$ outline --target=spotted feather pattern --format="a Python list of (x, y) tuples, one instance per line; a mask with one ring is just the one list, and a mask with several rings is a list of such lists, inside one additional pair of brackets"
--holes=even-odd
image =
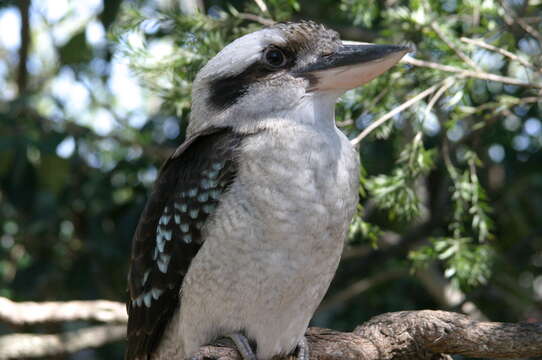
[(125, 360), (147, 360), (158, 345), (164, 330), (176, 309), (180, 306), (179, 295), (183, 279), (193, 258), (197, 253), (203, 242), (202, 232), (208, 219), (214, 212), (222, 195), (233, 181), (236, 173), (235, 155), (242, 138), (228, 129), (211, 129), (194, 135), (185, 141), (163, 165), (150, 198), (142, 215), (134, 236), (131, 262), (128, 280), (130, 297), (127, 306), (129, 316), (128, 327), (128, 345)]

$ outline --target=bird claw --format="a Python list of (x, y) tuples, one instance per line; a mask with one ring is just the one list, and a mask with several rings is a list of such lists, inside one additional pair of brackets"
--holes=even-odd
[(243, 360), (257, 360), (256, 356), (254, 353), (247, 337), (239, 333), (235, 333), (227, 336), (235, 345)]
[[(247, 337), (240, 333), (234, 333), (222, 338), (215, 341), (215, 345), (221, 346), (230, 345), (225, 343), (231, 341), (237, 350), (240, 354), (243, 360), (258, 360), (253, 350)], [(288, 359), (297, 360), (309, 360), (309, 348), (307, 340), (305, 336), (303, 336), (298, 343), (296, 349), (296, 355), (292, 355), (288, 357)], [(198, 358), (192, 358), (189, 360), (203, 360)]]
[(309, 348), (307, 340), (305, 336), (303, 336), (299, 342), (297, 346), (297, 360), (309, 360)]

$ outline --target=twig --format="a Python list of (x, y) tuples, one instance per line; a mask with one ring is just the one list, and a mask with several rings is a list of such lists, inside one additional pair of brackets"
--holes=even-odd
[[(358, 259), (364, 257), (369, 256), (374, 250), (373, 246), (366, 244), (360, 245), (345, 247), (341, 257), (341, 261), (348, 261), (354, 259)], [(377, 247), (380, 251), (384, 251), (395, 244), (399, 243), (401, 239), (400, 235), (394, 232), (390, 231), (384, 231), (378, 238), (377, 243)], [(365, 210), (364, 219), (366, 216), (368, 211), (366, 206)], [(369, 201), (369, 205), (371, 204)]]
[(318, 311), (325, 311), (338, 305), (343, 304), (371, 288), (387, 281), (405, 276), (409, 273), (403, 269), (394, 270), (379, 272), (374, 276), (357, 281), (346, 288), (335, 294), (325, 301), (319, 306)]
[(528, 17), (522, 17), (521, 19), (527, 23), (531, 23), (540, 24), (542, 21), (542, 16), (532, 16)]
[(44, 357), (71, 353), (88, 348), (94, 348), (123, 339), (126, 333), (126, 329), (125, 325), (101, 325), (82, 329), (60, 334), (35, 335), (33, 334), (13, 334), (0, 337), (0, 360)]
[[(368, 109), (372, 109), (375, 104), (379, 103), (389, 90), (388, 86), (379, 93), (374, 97), (372, 99), (369, 104), (360, 116), (362, 116), (366, 115), (369, 111)], [(342, 122), (337, 122), (337, 127), (342, 127), (352, 125), (356, 123), (351, 119), (348, 119)]]
[(352, 119), (348, 119), (340, 122), (338, 120), (336, 123), (337, 127), (344, 127), (354, 125), (354, 121)]
[(459, 57), (466, 63), (474, 69), (478, 71), (483, 71), (477, 64), (459, 49), (449, 40), (447, 38), (440, 28), (439, 27), (435, 22), (431, 22), (431, 27), (435, 32), (447, 46), (455, 52), (458, 57)]
[(425, 117), (429, 114), (436, 103), (441, 97), (454, 83), (453, 81), (454, 77), (449, 77), (444, 80), (444, 84), (442, 86), (429, 101), (425, 111)]
[(415, 66), (430, 68), (447, 72), (457, 73), (460, 76), (474, 78), (491, 81), (499, 82), (512, 85), (527, 87), (540, 88), (542, 89), (542, 84), (532, 83), (527, 83), (517, 79), (484, 72), (481, 73), (463, 69), (448, 65), (444, 65), (428, 61), (416, 59), (406, 55), (401, 61), (402, 62)]
[(436, 301), (441, 307), (448, 308), (454, 308), (460, 306), (463, 313), (469, 315), (472, 319), (480, 321), (487, 321), (488, 319), (478, 308), (476, 305), (469, 301), (465, 301), (466, 296), (458, 287), (453, 285), (450, 280), (445, 278), (439, 270), (438, 271), (435, 264), (431, 264), (430, 266), (416, 269), (415, 273), (416, 277)]
[(520, 17), (518, 17), (514, 10), (508, 6), (506, 0), (500, 2), (504, 9), (504, 18), (509, 22), (515, 22), (526, 32), (535, 38), (542, 43), (542, 34), (539, 32)]
[(0, 297), (0, 321), (14, 325), (19, 325), (52, 322), (60, 322), (80, 320), (88, 320), (106, 322), (114, 322), (123, 323), (127, 322), (127, 317), (125, 304), (106, 300), (86, 301), (48, 302), (14, 302), (4, 297)]
[(248, 13), (238, 13), (237, 17), (244, 19), (252, 21), (257, 22), (265, 26), (270, 26), (276, 23), (274, 20), (268, 19), (254, 14)]
[[(542, 90), (539, 97), (514, 98), (509, 101), (504, 102), (500, 101), (482, 104), (476, 107), (471, 107), (463, 106), (462, 110), (470, 115), (479, 113), (486, 110), (492, 110), (494, 115), (489, 118), (485, 117), (483, 124), (477, 127), (461, 140), (461, 143), (470, 143), (473, 138), (483, 130), (497, 122), (501, 118), (500, 115), (507, 116), (512, 114), (510, 108), (515, 105), (532, 103), (537, 102), (542, 102)], [(442, 143), (447, 143), (448, 141), (447, 136)]]
[(499, 114), (507, 109), (512, 106), (537, 102), (542, 102), (542, 93), (537, 97), (535, 96), (531, 97), (517, 98), (513, 98), (505, 102), (497, 100), (496, 102), (485, 103), (476, 107), (462, 106), (462, 110), (467, 113), (470, 114), (480, 113), (481, 111), (490, 110), (495, 111), (495, 114)]
[(542, 72), (542, 69), (538, 68), (524, 59), (504, 49), (488, 44), (481, 40), (477, 39), (473, 39), (462, 37), (459, 39), (464, 42), (478, 46), (489, 50), (494, 51), (511, 59), (518, 62), (526, 67), (528, 67), (540, 72)]
[(449, 141), (447, 136), (445, 136), (442, 143), (442, 154), (445, 166), (453, 181), (455, 182), (458, 176), (457, 170), (456, 169), (451, 159), (451, 153), (450, 148)]
[(414, 97), (400, 105), (373, 122), (366, 128), (357, 136), (351, 140), (352, 145), (356, 146), (368, 135), (375, 129), (391, 118), (398, 113), (404, 110), (426, 97), (432, 93), (441, 86), (441, 83), (433, 85), (429, 88), (418, 94)]

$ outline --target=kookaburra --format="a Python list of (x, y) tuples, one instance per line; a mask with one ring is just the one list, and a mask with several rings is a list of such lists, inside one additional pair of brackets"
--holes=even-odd
[(185, 141), (163, 165), (135, 233), (129, 274), (128, 331), (127, 360), (168, 359), (190, 359), (202, 346), (224, 337), (231, 338), (245, 360), (266, 360), (297, 351), (298, 359), (308, 359), (308, 348), (304, 337), (309, 321), (327, 290), (337, 268), (346, 234), (358, 201), (358, 155), (347, 138), (335, 125), (334, 108), (338, 97), (346, 91), (369, 81), (393, 66), (409, 50), (405, 46), (342, 43), (337, 33), (313, 22), (277, 24), (241, 37), (225, 47), (200, 70), (193, 84), (191, 115)]

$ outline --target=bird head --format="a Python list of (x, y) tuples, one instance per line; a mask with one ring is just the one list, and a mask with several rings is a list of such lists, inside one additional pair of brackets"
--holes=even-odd
[(192, 133), (210, 127), (232, 127), (241, 132), (251, 132), (263, 127), (279, 126), (283, 121), (326, 121), (333, 118), (334, 105), (338, 97), (346, 91), (366, 83), (396, 64), (410, 49), (404, 46), (367, 44), (340, 41), (338, 33), (314, 22), (282, 23), (242, 36), (225, 47), (200, 70), (193, 85), (192, 100), (192, 114), (188, 132)]

